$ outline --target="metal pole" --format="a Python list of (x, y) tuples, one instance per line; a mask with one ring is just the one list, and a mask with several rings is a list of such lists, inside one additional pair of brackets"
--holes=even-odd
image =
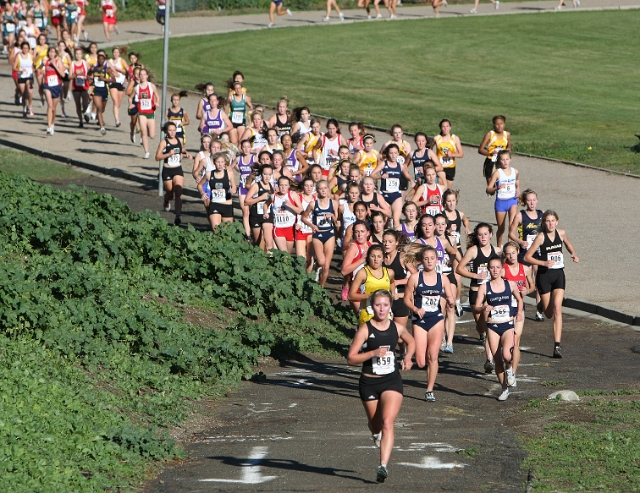
[[(161, 114), (159, 120), (162, 128), (164, 125), (164, 121), (166, 113), (166, 100), (168, 76), (169, 47), (170, 13), (169, 3), (173, 4), (173, 0), (168, 0), (165, 9), (164, 40), (164, 47), (162, 80), (161, 103)], [(164, 192), (163, 190), (162, 173), (163, 162), (161, 160), (159, 163), (158, 188), (158, 192), (159, 196), (163, 196)], [(161, 139), (165, 138), (164, 132), (161, 131)]]
[(125, 10), (126, 8), (126, 0), (122, 0), (122, 9)]
[(175, 14), (175, 6), (176, 0), (173, 0), (171, 3), (171, 5), (172, 13)]

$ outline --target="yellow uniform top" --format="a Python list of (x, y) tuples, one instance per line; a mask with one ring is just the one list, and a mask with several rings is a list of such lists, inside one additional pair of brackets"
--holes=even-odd
[(445, 141), (441, 135), (435, 135), (436, 153), (444, 169), (445, 168), (455, 168), (456, 164), (456, 159), (453, 157), (446, 157), (450, 154), (458, 152), (455, 142), (455, 137), (457, 137), (453, 134), (449, 136), (449, 140)]
[[(370, 271), (368, 266), (365, 266), (364, 269), (367, 275), (365, 280), (360, 289), (362, 294), (372, 293), (378, 290), (390, 290), (390, 279), (387, 267), (382, 267), (383, 271), (383, 275), (382, 278), (376, 278)], [(361, 303), (361, 308), (359, 316), (359, 321), (360, 325), (364, 324), (374, 317), (373, 309), (369, 298)]]
[(493, 129), (490, 133), (490, 138), (487, 144), (486, 148), (490, 155), (489, 157), (493, 162), (497, 162), (497, 154), (493, 155), (492, 154), (495, 149), (500, 150), (507, 149), (509, 142), (510, 135), (508, 131), (503, 131), (503, 135), (499, 138), (496, 133)]
[(375, 149), (368, 153), (363, 150), (360, 151), (358, 157), (358, 161), (357, 163), (360, 168), (361, 172), (366, 176), (370, 176), (378, 165), (379, 157), (379, 153)]
[(49, 47), (47, 43), (43, 46), (37, 45), (34, 51), (36, 56), (35, 61), (35, 67), (39, 69), (42, 65), (47, 56)]
[(399, 155), (397, 161), (398, 164), (404, 164), (406, 161), (408, 152), (406, 150), (410, 148), (410, 144), (407, 141), (403, 140), (399, 142), (393, 140), (389, 140), (391, 141), (386, 142), (384, 147), (386, 148), (388, 145), (393, 144), (397, 145), (399, 148)]
[(304, 145), (304, 151), (307, 155), (307, 161), (313, 163), (318, 163), (318, 156), (320, 153), (319, 149), (311, 155), (312, 150), (316, 145), (320, 139), (321, 135), (316, 135), (311, 132), (307, 134), (309, 136), (307, 140)]
[(97, 62), (97, 54), (95, 55), (90, 54), (86, 54), (84, 58), (85, 60), (88, 64), (90, 69), (94, 67)]

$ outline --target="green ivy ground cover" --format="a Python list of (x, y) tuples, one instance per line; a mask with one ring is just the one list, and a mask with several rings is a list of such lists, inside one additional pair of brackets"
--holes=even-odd
[[(25, 178), (0, 173), (0, 263), (0, 376), (4, 390), (0, 394), (0, 491), (101, 491), (107, 488), (134, 486), (160, 461), (180, 456), (182, 452), (166, 436), (164, 429), (183, 420), (198, 398), (215, 396), (252, 374), (260, 356), (282, 356), (298, 352), (334, 353), (344, 351), (354, 324), (349, 313), (333, 306), (324, 290), (311, 280), (297, 261), (277, 252), (271, 258), (243, 241), (239, 225), (220, 228), (216, 234), (176, 228), (152, 213), (133, 214), (124, 202), (86, 190), (61, 191)], [(207, 322), (196, 326), (186, 314), (194, 312)]]

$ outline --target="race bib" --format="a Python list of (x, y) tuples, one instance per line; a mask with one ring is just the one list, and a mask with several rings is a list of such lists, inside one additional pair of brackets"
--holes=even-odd
[(84, 87), (86, 83), (86, 79), (83, 77), (76, 77), (75, 79), (75, 83), (76, 87)]
[(72, 11), (70, 14), (71, 19), (75, 20), (76, 18), (77, 20), (78, 15), (77, 11)]
[(152, 108), (152, 103), (151, 99), (141, 99), (140, 102), (140, 109), (144, 111), (145, 110), (151, 110)]
[(393, 351), (390, 351), (390, 346), (382, 346), (382, 348), (386, 348), (387, 350), (385, 355), (381, 357), (372, 357), (372, 363), (373, 373), (376, 375), (386, 375), (395, 372), (395, 355)]
[(433, 216), (434, 216), (440, 213), (440, 208), (437, 206), (428, 206), (426, 209), (426, 214)]
[(43, 19), (41, 18), (37, 18), (36, 17), (35, 22), (36, 27), (41, 28), (43, 28)]
[[(492, 155), (491, 160), (494, 163), (496, 163), (498, 158), (498, 154), (496, 151), (496, 153)], [(499, 146), (494, 149), (499, 152), (499, 151), (503, 149), (503, 148)]]
[(373, 173), (374, 169), (373, 165), (367, 165), (367, 166), (364, 171), (365, 176), (369, 176)]
[(317, 226), (320, 227), (326, 227), (331, 225), (331, 219), (326, 216), (322, 216), (321, 218), (318, 218)]
[(384, 190), (388, 193), (392, 193), (397, 192), (399, 191), (399, 187), (400, 181), (398, 178), (387, 178), (386, 181), (386, 190)]
[(181, 162), (181, 155), (179, 154), (173, 154), (167, 158), (167, 165), (171, 167), (177, 167)]
[(124, 74), (118, 73), (115, 78), (115, 82), (121, 84), (125, 83), (126, 77)]
[(60, 15), (60, 10), (56, 9), (53, 9), (52, 12), (52, 16), (55, 17), (59, 17)]
[(329, 170), (334, 163), (337, 162), (337, 157), (331, 155), (327, 155), (324, 160), (324, 165), (323, 163), (322, 168), (325, 170)]
[(238, 111), (233, 111), (231, 119), (232, 123), (237, 124), (242, 124), (244, 121), (244, 112)]
[(564, 268), (564, 260), (563, 253), (561, 252), (554, 252), (548, 255), (548, 259), (553, 261), (554, 263), (552, 267), (549, 268), (552, 269), (559, 269)]
[(537, 234), (528, 234), (525, 241), (527, 242), (527, 249), (531, 247), (537, 236)]
[(274, 223), (276, 227), (281, 228), (287, 228), (293, 226), (295, 222), (295, 216), (286, 210), (285, 212), (276, 212), (274, 215)]
[(422, 309), (429, 313), (433, 313), (439, 311), (440, 307), (440, 295), (422, 295)]
[(30, 78), (31, 76), (31, 71), (27, 69), (23, 69), (20, 73), (20, 78), (25, 79)]
[(240, 178), (240, 185), (242, 188), (246, 188), (246, 180), (247, 182), (248, 175), (241, 175)]
[(398, 164), (399, 165), (403, 165), (405, 162), (405, 157), (399, 155), (396, 160), (396, 161)]
[(510, 318), (510, 309), (509, 305), (500, 305), (493, 308), (490, 313), (490, 319), (495, 323), (502, 323), (509, 322)]
[[(513, 297), (512, 295), (511, 300), (511, 305), (513, 308), (517, 308), (518, 306), (518, 302), (514, 295)], [(518, 284), (518, 288), (521, 292), (523, 290)]]
[(47, 77), (47, 86), (52, 87), (59, 85), (58, 78), (58, 76), (56, 75), (51, 75)]
[(497, 196), (500, 199), (506, 199), (511, 198), (515, 196), (515, 183), (511, 182), (509, 182), (503, 187), (498, 189)]
[(14, 33), (15, 31), (15, 24), (11, 23), (9, 23), (5, 24), (5, 25), (7, 33)]
[(452, 268), (449, 264), (450, 259), (449, 255), (445, 253), (439, 264), (441, 267), (441, 273), (447, 273), (451, 272)]
[(226, 200), (226, 190), (224, 189), (215, 189), (211, 190), (211, 202), (218, 203), (225, 202)]
[(490, 276), (489, 274), (487, 265), (482, 265), (478, 267), (477, 274), (484, 276), (483, 278), (478, 280), (478, 284), (483, 284), (490, 280)]
[(443, 167), (451, 167), (453, 164), (453, 158), (443, 156), (443, 157), (440, 158), (441, 163)]
[(98, 77), (94, 77), (94, 86), (98, 88), (101, 88), (105, 87), (105, 82), (99, 78)]
[[(456, 241), (456, 245), (460, 246), (461, 237), (460, 233), (457, 231), (451, 231), (450, 234), (450, 236), (454, 237)], [(452, 227), (455, 227), (455, 225), (452, 225)]]
[(263, 215), (264, 213), (264, 206), (265, 202), (259, 202), (255, 205), (257, 205), (257, 212), (259, 215)]

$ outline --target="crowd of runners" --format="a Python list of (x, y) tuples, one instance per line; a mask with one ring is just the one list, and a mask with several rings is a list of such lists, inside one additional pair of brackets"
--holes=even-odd
[[(180, 224), (185, 159), (192, 160), (191, 173), (196, 182), (212, 228), (234, 220), (234, 199), (239, 203), (246, 240), (267, 252), (277, 249), (303, 258), (307, 269), (324, 287), (334, 258), (340, 259), (342, 280), (341, 298), (350, 304), (360, 323), (348, 357), (349, 364), (363, 364), (359, 389), (375, 444), (382, 448), (377, 480), (384, 481), (393, 442), (393, 423), (402, 402), (402, 381), (398, 370), (411, 368), (413, 356), (418, 367), (426, 368), (426, 401), (433, 402), (440, 353), (452, 353), (457, 318), (462, 316), (463, 277), (469, 280), (468, 303), (487, 353), (483, 371), (496, 374), (502, 390), (497, 400), (505, 401), (515, 386), (524, 324), (524, 296), (534, 293), (537, 301), (535, 320), (553, 319), (554, 344), (553, 356), (561, 359), (562, 303), (565, 287), (565, 250), (575, 263), (579, 260), (565, 230), (558, 229), (559, 215), (552, 210), (539, 210), (537, 192), (525, 188), (526, 180), (511, 164), (512, 140), (504, 116), (495, 116), (478, 150), (484, 159), (477, 181), (493, 197), (497, 229), (482, 221), (472, 229), (466, 214), (457, 208), (461, 193), (455, 186), (457, 161), (465, 155), (459, 138), (452, 132), (452, 122), (443, 118), (434, 137), (418, 131), (411, 142), (405, 138), (401, 124), (392, 125), (388, 141), (380, 142), (357, 121), (348, 125), (349, 138), (344, 136), (336, 119), (329, 119), (323, 127), (306, 106), (290, 108), (286, 96), (278, 101), (275, 114), (268, 119), (247, 93), (243, 73), (235, 72), (221, 92), (211, 83), (202, 84), (195, 119), (200, 137), (198, 151), (192, 156), (187, 149), (185, 128), (193, 123), (181, 104), (182, 94), (171, 94), (169, 110), (162, 116), (164, 137), (156, 148), (154, 158), (163, 163), (164, 210), (175, 209), (175, 225)], [(71, 92), (79, 127), (95, 121), (105, 135), (104, 112), (110, 98), (116, 127), (120, 126), (120, 103), (127, 101), (131, 142), (139, 133), (145, 159), (149, 159), (156, 128), (156, 110), (161, 97), (137, 54), (114, 48), (109, 55), (92, 42), (85, 49), (76, 41), (83, 28), (53, 23), (59, 30), (59, 42), (50, 44), (48, 34), (33, 22), (42, 5), (37, 0), (21, 19), (14, 11), (4, 11), (3, 30), (16, 86), (15, 103), (22, 105), (24, 118), (31, 116), (34, 84), (43, 105), (47, 105), (47, 134), (53, 136), (58, 103), (65, 117), (65, 103)], [(547, 206), (553, 197), (540, 197)], [(69, 0), (66, 9), (80, 2)]]

